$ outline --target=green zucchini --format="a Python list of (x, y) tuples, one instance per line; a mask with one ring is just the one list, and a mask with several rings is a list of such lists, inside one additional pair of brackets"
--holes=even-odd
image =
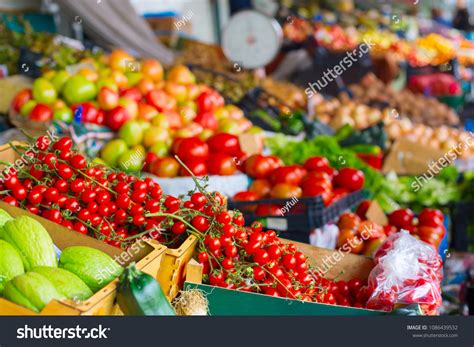
[(137, 269), (134, 262), (125, 269), (121, 276), (117, 291), (117, 302), (125, 315), (138, 316), (172, 316), (177, 315), (162, 290), (158, 282), (151, 276)]

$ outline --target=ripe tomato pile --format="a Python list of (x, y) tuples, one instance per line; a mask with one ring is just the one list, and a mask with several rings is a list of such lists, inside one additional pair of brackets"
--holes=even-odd
[[(257, 154), (248, 158), (243, 165), (244, 171), (254, 179), (248, 191), (236, 193), (234, 199), (240, 201), (254, 201), (259, 199), (268, 198), (288, 199), (295, 198), (321, 196), (325, 205), (329, 205), (351, 192), (361, 189), (364, 184), (364, 174), (359, 170), (352, 168), (343, 168), (338, 171), (331, 167), (327, 159), (323, 157), (310, 157), (303, 165), (296, 165), (284, 166), (280, 159), (272, 155), (263, 155)], [(267, 205), (259, 205), (255, 214), (279, 215), (279, 206)]]
[[(216, 175), (221, 175), (225, 176), (234, 174), (238, 169), (238, 165), (245, 156), (245, 153), (241, 150), (238, 137), (234, 135), (225, 133), (219, 133), (210, 137), (206, 142), (197, 137), (177, 138), (173, 141), (172, 148), (172, 152), (180, 158), (195, 176)], [(146, 159), (145, 170), (154, 174), (159, 177), (164, 177), (189, 176), (190, 172), (183, 168), (174, 157), (158, 157), (154, 152), (149, 152)]]
[(437, 249), (438, 249), (441, 242), (445, 235), (446, 231), (444, 224), (444, 215), (440, 210), (428, 208), (424, 208), (415, 219), (414, 212), (409, 209), (400, 209), (392, 212), (389, 216), (389, 223), (399, 230), (404, 229), (415, 235), (420, 239), (432, 245)]
[[(364, 200), (357, 208), (356, 213), (348, 212), (343, 213), (339, 218), (337, 224), (339, 231), (338, 239), (336, 245), (339, 249), (347, 244), (351, 245), (349, 252), (356, 254), (362, 254), (366, 256), (372, 256), (379, 246), (391, 235), (398, 232), (402, 229), (406, 230), (419, 239), (432, 245), (437, 249), (446, 232), (444, 225), (444, 216), (440, 210), (427, 208), (421, 211), (417, 218), (410, 209), (401, 209), (394, 211), (388, 216), (389, 224), (384, 226), (380, 226), (366, 218), (366, 213), (371, 203), (371, 200)], [(361, 234), (365, 230), (371, 230), (367, 233), (364, 239)], [(357, 237), (362, 242), (349, 242)]]

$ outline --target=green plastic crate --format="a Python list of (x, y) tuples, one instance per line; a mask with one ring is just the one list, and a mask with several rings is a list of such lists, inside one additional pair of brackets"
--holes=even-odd
[(186, 282), (184, 286), (185, 290), (192, 289), (200, 289), (205, 293), (209, 303), (209, 309), (210, 315), (217, 316), (275, 316), (279, 315), (292, 316), (374, 316), (386, 315), (386, 312), (363, 309), (307, 302), (291, 299), (275, 297), (260, 294), (233, 290), (201, 284)]

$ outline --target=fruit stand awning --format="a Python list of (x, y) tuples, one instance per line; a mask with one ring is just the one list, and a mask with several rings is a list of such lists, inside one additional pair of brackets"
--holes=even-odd
[(80, 19), (86, 34), (90, 37), (98, 44), (104, 47), (122, 47), (139, 56), (153, 58), (160, 60), (163, 64), (168, 65), (172, 63), (174, 59), (174, 53), (158, 42), (156, 37), (144, 19), (138, 15), (129, 1), (97, 0), (85, 0), (79, 1), (61, 0), (57, 0), (61, 10), (62, 17), (70, 23), (76, 20)]

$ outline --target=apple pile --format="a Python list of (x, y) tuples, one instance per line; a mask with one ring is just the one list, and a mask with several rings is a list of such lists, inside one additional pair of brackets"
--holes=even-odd
[[(103, 56), (95, 60), (91, 58), (83, 61), (75, 75), (65, 70), (49, 71), (34, 81), (32, 88), (20, 91), (15, 97), (11, 105), (13, 111), (33, 121), (46, 122), (53, 120), (63, 121), (69, 123), (73, 121), (75, 115), (82, 122), (104, 125), (117, 132), (124, 124), (128, 124), (120, 136), (129, 148), (140, 144), (149, 147), (160, 141), (171, 143), (168, 133), (177, 132), (177, 136), (186, 137), (199, 134), (205, 138), (210, 136), (215, 130), (238, 134), (251, 127), (251, 123), (245, 118), (242, 111), (234, 106), (224, 105), (224, 100), (220, 94), (206, 85), (196, 83), (196, 78), (188, 68), (182, 65), (175, 66), (166, 73), (159, 61), (152, 59), (138, 61), (123, 50), (115, 50), (108, 56)], [(80, 106), (81, 112), (75, 113)]]
[[(244, 172), (254, 179), (248, 191), (240, 192), (233, 197), (235, 201), (255, 201), (266, 198), (281, 199), (298, 199), (302, 197), (310, 197), (321, 196), (326, 206), (354, 191), (362, 189), (364, 182), (364, 174), (359, 170), (347, 167), (338, 171), (331, 167), (327, 158), (317, 156), (308, 158), (303, 165), (293, 165), (285, 166), (279, 158), (273, 155), (266, 155), (256, 154), (249, 157), (243, 165)], [(258, 204), (256, 211), (256, 215), (281, 215), (279, 205), (275, 204), (270, 205)]]

